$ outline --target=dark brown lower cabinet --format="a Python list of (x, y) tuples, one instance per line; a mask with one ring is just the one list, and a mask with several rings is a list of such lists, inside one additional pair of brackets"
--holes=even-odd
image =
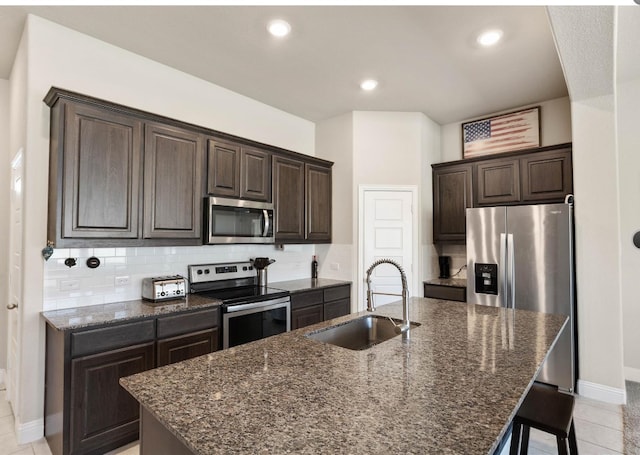
[(71, 453), (90, 453), (94, 451), (101, 452), (106, 449), (118, 447), (137, 439), (139, 422), (139, 403), (118, 384), (120, 378), (151, 369), (154, 365), (154, 342), (149, 342), (99, 354), (73, 359), (71, 363)]
[(466, 287), (461, 287), (447, 286), (427, 283), (423, 283), (424, 289), (424, 298), (430, 298), (457, 301), (466, 302)]
[(214, 328), (190, 334), (182, 335), (158, 341), (157, 346), (157, 366), (162, 366), (182, 361), (212, 352), (218, 350), (218, 329)]
[(128, 322), (74, 330), (58, 330), (47, 324), (46, 331), (45, 414), (45, 435), (53, 455), (101, 454), (136, 440), (139, 432), (139, 404), (119, 385), (119, 379), (156, 367), (202, 355), (219, 349), (219, 307), (192, 311)]
[(351, 290), (351, 284), (342, 285), (299, 292), (291, 293), (291, 326), (292, 330), (335, 318), (349, 314), (351, 310), (351, 302), (350, 298)]
[(291, 326), (292, 330), (314, 324), (323, 321), (323, 305), (321, 304), (311, 306), (297, 309), (291, 309)]

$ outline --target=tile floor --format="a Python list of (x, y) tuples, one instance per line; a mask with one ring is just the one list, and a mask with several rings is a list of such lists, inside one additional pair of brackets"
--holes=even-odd
[[(574, 415), (579, 453), (583, 455), (607, 455), (624, 453), (623, 444), (623, 426), (622, 407), (585, 398), (577, 397)], [(28, 444), (18, 445), (15, 438), (13, 415), (9, 404), (5, 399), (5, 392), (0, 390), (0, 455), (52, 455), (44, 439)], [(548, 455), (557, 453), (555, 440), (553, 436), (531, 429), (529, 455)], [(133, 443), (111, 452), (107, 455), (139, 455), (138, 443)], [(502, 453), (508, 453), (508, 446)]]

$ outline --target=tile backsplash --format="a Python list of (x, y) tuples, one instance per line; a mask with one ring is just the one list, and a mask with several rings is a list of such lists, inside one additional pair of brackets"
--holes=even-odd
[[(454, 244), (450, 245), (446, 244), (442, 246), (442, 255), (451, 256), (451, 265), (450, 270), (452, 276), (460, 271), (456, 278), (466, 279), (467, 275), (466, 267), (461, 268), (466, 265), (466, 245), (462, 245)], [(437, 268), (434, 270), (438, 270)]]
[[(277, 261), (268, 268), (269, 283), (310, 277), (310, 265), (315, 249), (314, 245), (285, 245), (283, 250), (277, 250), (274, 245), (216, 245), (211, 246), (179, 247), (163, 247), (55, 249), (54, 253), (44, 266), (44, 311), (139, 299), (141, 294), (142, 280), (147, 277), (178, 274), (187, 277), (187, 267), (191, 264), (244, 261), (257, 257), (269, 257)], [(93, 270), (86, 265), (87, 259), (93, 256), (99, 258), (101, 265)], [(69, 267), (63, 263), (70, 257), (76, 260), (76, 266)]]

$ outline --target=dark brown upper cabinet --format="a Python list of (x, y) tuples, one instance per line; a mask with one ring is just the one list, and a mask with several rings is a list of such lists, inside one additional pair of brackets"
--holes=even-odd
[(237, 198), (240, 198), (240, 145), (225, 141), (209, 139), (208, 144), (207, 173), (207, 191), (209, 195)]
[(433, 237), (434, 243), (441, 242), (465, 242), (466, 228), (466, 208), (472, 207), (472, 173), (473, 169), (471, 164), (460, 164), (448, 165), (443, 163), (442, 165), (433, 165)]
[(145, 137), (144, 164), (144, 238), (177, 238), (200, 239), (202, 226), (202, 172), (204, 152), (203, 148), (204, 138), (198, 133), (180, 128), (148, 122), (146, 126)]
[(272, 182), (271, 175), (271, 153), (256, 148), (243, 146), (241, 150), (240, 183), (240, 197), (243, 199), (249, 199), (258, 201), (269, 202), (272, 200), (271, 193)]
[(522, 178), (522, 200), (530, 203), (549, 201), (558, 201), (563, 200), (565, 196), (573, 191), (572, 174), (572, 162), (571, 147), (557, 150), (552, 150), (521, 158)]
[(502, 154), (492, 158), (482, 157), (432, 165), (433, 171), (433, 185), (434, 243), (446, 242), (463, 243), (466, 239), (465, 209), (469, 207), (563, 202), (566, 195), (573, 193), (572, 174), (572, 152), (571, 143)]
[(521, 200), (520, 183), (520, 160), (516, 158), (510, 159), (498, 159), (487, 162), (477, 163), (476, 167), (477, 173), (477, 206), (489, 206), (510, 203), (516, 203)]
[(331, 240), (331, 236), (332, 222), (331, 217), (332, 203), (332, 179), (331, 168), (315, 165), (305, 164), (305, 192), (306, 196), (305, 205), (306, 210), (305, 237), (308, 240), (320, 242), (326, 242)]
[(140, 120), (94, 106), (62, 100), (52, 108), (50, 167), (49, 216), (48, 238), (60, 246), (73, 243), (73, 239), (98, 239), (102, 238), (135, 239), (139, 237), (139, 218), (142, 145), (142, 124)]
[(51, 108), (48, 219), (48, 238), (56, 248), (171, 245), (202, 245), (203, 196), (210, 195), (274, 203), (276, 214), (276, 241), (280, 243), (322, 243), (331, 241), (331, 162), (191, 124), (58, 88), (52, 87), (43, 101)]
[(275, 230), (276, 243), (331, 243), (331, 212), (332, 208), (331, 175), (331, 163), (311, 163), (285, 157), (273, 155), (273, 193), (276, 223)]
[(304, 185), (305, 169), (305, 162), (278, 156), (273, 156), (273, 194), (275, 209), (275, 232), (276, 242), (299, 241), (304, 240), (305, 234), (305, 189)]
[(271, 202), (271, 153), (252, 147), (232, 142), (215, 139), (208, 139), (207, 190), (209, 195), (245, 199), (267, 202)]

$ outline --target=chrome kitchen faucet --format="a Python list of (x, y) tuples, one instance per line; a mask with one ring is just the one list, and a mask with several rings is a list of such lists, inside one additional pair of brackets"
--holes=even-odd
[[(366, 271), (367, 295), (367, 311), (375, 311), (375, 306), (373, 300), (373, 294), (381, 295), (402, 296), (403, 316), (403, 321), (401, 326), (394, 323), (396, 333), (403, 333), (409, 330), (410, 326), (409, 317), (409, 309), (408, 307), (409, 295), (406, 274), (401, 266), (396, 262), (390, 259), (384, 259), (376, 260)], [(371, 291), (371, 273), (377, 266), (384, 263), (386, 263), (396, 267), (400, 273), (402, 286), (402, 294), (375, 292)]]

